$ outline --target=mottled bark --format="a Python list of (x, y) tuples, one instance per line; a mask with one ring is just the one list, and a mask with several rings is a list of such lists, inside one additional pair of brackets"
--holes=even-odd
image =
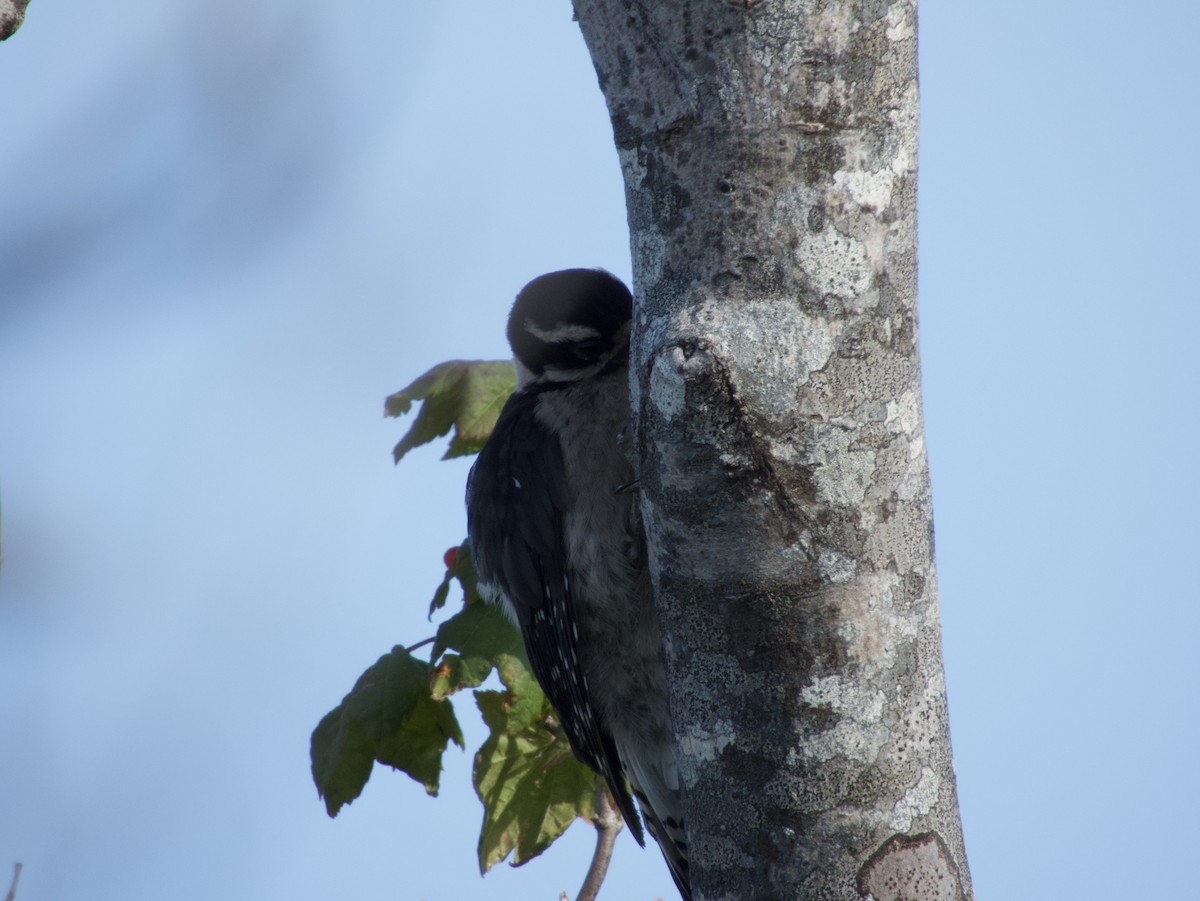
[(670, 677), (694, 887), (705, 899), (971, 899), (948, 736), (932, 539), (932, 507), (922, 429), (916, 319), (916, 10), (911, 0), (747, 0), (743, 2), (660, 0), (576, 0), (576, 11), (608, 102), (627, 189), (636, 301), (632, 374), (641, 490)]

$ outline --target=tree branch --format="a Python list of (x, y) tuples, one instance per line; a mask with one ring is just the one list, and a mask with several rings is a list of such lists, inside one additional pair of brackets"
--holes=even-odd
[(419, 649), (432, 643), (436, 640), (436, 636), (433, 636), (405, 648), (406, 652), (410, 654)]
[(575, 901), (595, 901), (608, 869), (616, 839), (623, 825), (623, 821), (603, 783), (597, 778), (595, 803), (596, 815), (593, 823), (597, 831), (597, 843), (591, 864), (582, 886)]
[(14, 865), (14, 870), (13, 875), (8, 892), (4, 901), (15, 901), (17, 887), (23, 864), (17, 861)]

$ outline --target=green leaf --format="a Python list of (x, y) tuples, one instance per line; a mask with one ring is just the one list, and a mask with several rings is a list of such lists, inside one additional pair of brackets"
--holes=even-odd
[[(439, 660), (431, 685), (433, 697), (442, 698), (460, 690), (481, 685), (495, 668), (506, 691), (475, 691), (475, 698), (491, 733), (475, 758), (474, 783), (486, 810), (479, 840), (479, 862), (482, 873), (512, 854), (516, 866), (540, 854), (578, 818), (594, 819), (595, 776), (575, 757), (542, 690), (532, 675), (519, 631), (503, 611), (468, 591), (464, 609), (438, 627), (432, 658)], [(471, 560), (463, 548), (455, 558), (453, 570), (467, 570)]]
[(497, 606), (477, 600), (439, 626), (434, 646), (434, 660), (448, 650), (457, 653), (445, 653), (434, 672), (431, 688), (432, 697), (443, 698), (465, 688), (473, 688), (483, 683), (494, 667), (507, 690), (508, 703), (515, 725), (523, 727), (535, 721), (542, 713), (545, 703), (544, 695), (530, 669), (520, 633), (505, 613)]
[(433, 613), (444, 606), (448, 597), (452, 574), (448, 569), (446, 575), (435, 591), (434, 596), (430, 604), (429, 611), (429, 618), (432, 619)]
[(596, 776), (574, 757), (567, 739), (558, 728), (548, 702), (543, 698), (540, 714), (530, 722), (525, 712), (515, 709), (509, 692), (475, 691), (476, 702), (491, 733), (475, 757), (474, 785), (485, 809), (478, 850), (480, 869), (483, 873), (512, 854), (512, 865), (518, 866), (539, 855), (578, 818), (595, 819)]
[(443, 558), (447, 561), (447, 568), (443, 579), (436, 590), (429, 609), (429, 615), (431, 619), (434, 612), (444, 606), (448, 597), (451, 582), (456, 579), (462, 588), (464, 605), (468, 605), (480, 600), (477, 584), (477, 576), (473, 563), (469, 542), (465, 540), (462, 545), (449, 549)]
[(423, 401), (409, 430), (393, 450), (396, 463), (410, 450), (446, 434), (453, 428), (454, 433), (444, 459), (477, 453), (492, 431), (505, 402), (515, 386), (515, 376), (511, 363), (503, 361), (449, 361), (434, 367), (405, 388), (389, 396), (385, 402), (385, 415), (397, 417), (409, 412), (414, 401)]
[(312, 775), (330, 816), (336, 816), (341, 807), (358, 797), (369, 777), (375, 761), (400, 769), (424, 786), (429, 795), (437, 795), (443, 753), (450, 739), (463, 748), (463, 737), (449, 701), (430, 696), (431, 666), (398, 646), (366, 670), (340, 705), (323, 718), (311, 736)]

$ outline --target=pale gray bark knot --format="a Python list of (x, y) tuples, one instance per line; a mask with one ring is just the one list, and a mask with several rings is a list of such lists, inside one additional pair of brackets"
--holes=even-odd
[(965, 894), (959, 870), (942, 838), (935, 831), (913, 835), (893, 835), (868, 859), (859, 872), (857, 881), (860, 896), (878, 901), (965, 901)]

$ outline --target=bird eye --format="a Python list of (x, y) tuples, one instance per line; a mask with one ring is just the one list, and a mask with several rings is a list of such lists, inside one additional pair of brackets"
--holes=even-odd
[(572, 351), (577, 358), (581, 361), (588, 362), (594, 362), (600, 357), (604, 349), (605, 343), (601, 338), (579, 340), (572, 344)]

